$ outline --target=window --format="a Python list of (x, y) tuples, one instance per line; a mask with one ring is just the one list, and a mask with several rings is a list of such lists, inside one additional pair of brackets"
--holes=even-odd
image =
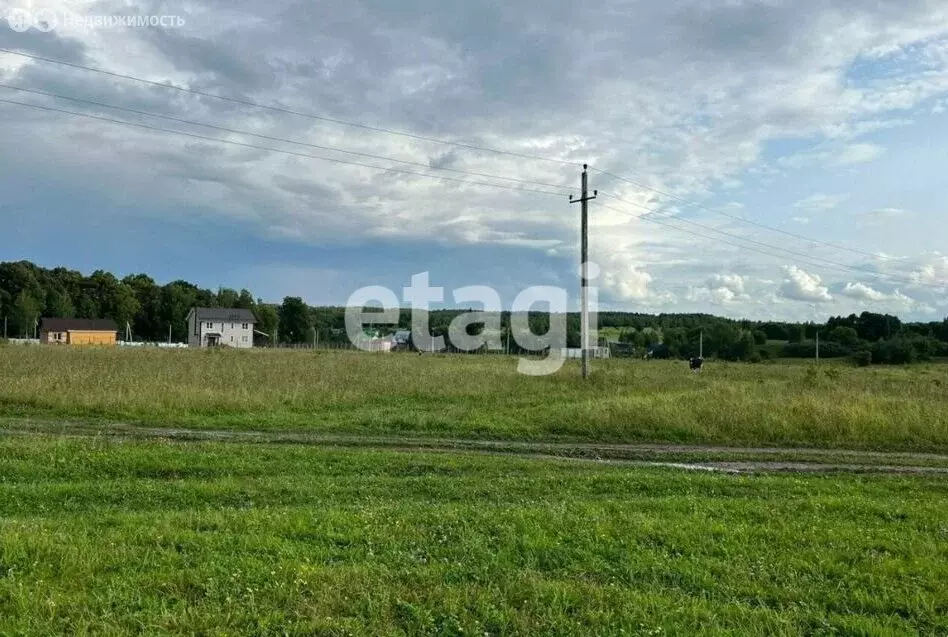
[(206, 325), (207, 328), (209, 329), (213, 328), (213, 323), (211, 322), (207, 322)]
[(248, 338), (247, 336), (243, 336), (241, 341), (245, 343), (248, 342)]
[(235, 326), (235, 324), (233, 323), (231, 323), (231, 329), (233, 330)]
[[(249, 329), (249, 324), (247, 323), (243, 323), (242, 325), (242, 329), (246, 330)], [(245, 338), (246, 340), (246, 337)]]

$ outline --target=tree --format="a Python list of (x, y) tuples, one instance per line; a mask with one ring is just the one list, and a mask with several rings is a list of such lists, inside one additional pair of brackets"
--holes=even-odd
[(35, 331), (36, 323), (40, 317), (41, 307), (40, 303), (28, 292), (22, 291), (17, 296), (13, 304), (11, 315), (12, 322), (11, 331), (15, 334), (21, 334), (26, 338), (32, 337)]
[(273, 341), (279, 322), (279, 314), (277, 308), (272, 305), (266, 304), (258, 298), (255, 314), (257, 321), (256, 329), (269, 335), (271, 344), (277, 344)]
[(186, 318), (191, 309), (197, 305), (197, 287), (185, 281), (176, 281), (165, 286), (161, 289), (160, 322), (163, 326), (171, 325), (172, 337), (175, 341), (182, 342), (187, 341), (188, 336)]
[(44, 315), (48, 317), (61, 318), (73, 318), (75, 310), (71, 300), (67, 293), (63, 289), (49, 289), (46, 295), (46, 301)]
[(867, 312), (863, 312), (859, 317), (857, 321), (856, 328), (860, 338), (872, 342), (889, 339), (895, 336), (900, 330), (902, 326), (901, 322), (896, 316), (878, 314)]
[(845, 346), (854, 347), (859, 341), (859, 334), (854, 328), (845, 326), (838, 326), (829, 331), (825, 340), (838, 343)]
[(239, 295), (237, 291), (229, 288), (220, 288), (217, 293), (216, 301), (218, 306), (224, 308), (234, 308), (238, 307)]
[(139, 305), (139, 309), (133, 320), (133, 329), (137, 339), (149, 341), (164, 341), (168, 335), (168, 324), (161, 322), (161, 289), (151, 278), (144, 274), (126, 276), (121, 282), (131, 289)]
[(753, 337), (756, 345), (761, 346), (766, 345), (768, 341), (768, 336), (766, 332), (760, 329), (753, 331)]
[(104, 305), (103, 318), (110, 318), (114, 320), (120, 329), (131, 323), (141, 308), (141, 305), (137, 299), (133, 291), (129, 286), (120, 283), (111, 289)]
[(234, 307), (242, 309), (253, 310), (255, 306), (254, 298), (250, 291), (242, 289), (236, 302)]
[(308, 308), (302, 299), (298, 297), (285, 297), (279, 311), (279, 338), (281, 342), (297, 344), (306, 342), (310, 321)]
[(803, 343), (806, 339), (806, 327), (803, 325), (793, 325), (788, 330), (788, 343)]

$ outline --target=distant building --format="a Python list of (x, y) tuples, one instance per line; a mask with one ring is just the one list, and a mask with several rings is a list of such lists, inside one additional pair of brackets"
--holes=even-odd
[(214, 308), (193, 308), (187, 316), (188, 330), (188, 346), (196, 348), (223, 346), (238, 348), (253, 348), (254, 327), (256, 320), (252, 312), (246, 309)]
[(608, 347), (610, 351), (610, 356), (614, 358), (627, 358), (634, 357), (636, 353), (636, 349), (634, 345), (630, 343), (616, 342), (609, 342)]
[(412, 343), (411, 332), (408, 330), (400, 330), (395, 332), (392, 338), (393, 346), (393, 350), (406, 350), (411, 349)]
[[(589, 357), (595, 359), (606, 359), (610, 358), (610, 349), (607, 347), (591, 347), (589, 350)], [(560, 354), (562, 358), (571, 359), (582, 359), (582, 348), (560, 348)]]
[(78, 319), (56, 318), (42, 318), (40, 328), (40, 344), (86, 345), (96, 345), (115, 346), (117, 339), (117, 327), (115, 322), (109, 319)]

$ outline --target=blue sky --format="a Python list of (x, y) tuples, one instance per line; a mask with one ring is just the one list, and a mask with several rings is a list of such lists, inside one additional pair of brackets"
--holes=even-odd
[[(948, 315), (948, 220), (943, 209), (948, 182), (948, 4), (932, 0), (882, 1), (833, 0), (692, 2), (569, 2), (457, 4), (430, 1), (224, 2), (6, 1), (0, 14), (18, 10), (58, 16), (54, 30), (18, 32), (0, 21), (0, 46), (164, 83), (368, 125), (554, 160), (544, 161), (476, 151), (223, 102), (0, 52), (0, 83), (231, 128), (228, 133), (0, 88), (0, 98), (379, 166), (396, 164), (251, 137), (250, 133), (545, 184), (542, 194), (393, 174), (0, 103), (0, 257), (91, 271), (146, 272), (163, 282), (183, 277), (208, 287), (246, 287), (269, 301), (300, 294), (313, 304), (339, 304), (362, 285), (384, 285), (398, 291), (415, 273), (429, 271), (434, 285), (493, 285), (506, 305), (528, 285), (577, 286), (578, 207), (566, 203), (584, 161), (635, 183), (591, 173), (591, 184), (607, 195), (591, 204), (591, 258), (602, 267), (601, 300), (606, 308), (653, 312), (697, 311), (752, 318), (817, 318), (867, 309), (932, 321)], [(77, 26), (75, 18), (130, 14), (180, 16), (180, 27)], [(436, 169), (402, 167), (436, 176)]]

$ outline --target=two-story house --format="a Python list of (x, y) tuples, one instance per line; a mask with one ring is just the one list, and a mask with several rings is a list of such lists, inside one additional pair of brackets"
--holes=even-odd
[(254, 325), (256, 320), (252, 312), (246, 309), (214, 308), (193, 308), (187, 316), (188, 328), (188, 346), (200, 348), (214, 346), (225, 346), (239, 348), (253, 348)]

